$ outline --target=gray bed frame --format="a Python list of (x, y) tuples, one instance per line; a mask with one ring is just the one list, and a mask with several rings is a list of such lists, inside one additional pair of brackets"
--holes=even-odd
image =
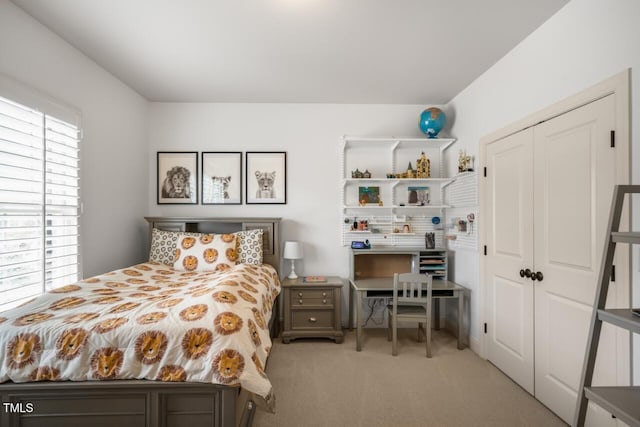
[[(0, 427), (205, 427), (251, 427), (256, 408), (256, 401), (251, 393), (238, 387), (199, 383), (176, 383), (145, 380), (116, 380), (112, 381), (8, 383), (0, 383)], [(264, 239), (264, 263), (270, 264), (280, 271), (280, 218), (198, 218), (176, 217), (145, 217), (149, 225), (149, 237), (153, 228), (174, 231), (187, 231), (213, 233), (224, 233), (261, 228), (265, 230)], [(270, 335), (276, 338), (280, 328), (279, 299), (277, 299), (270, 324)]]

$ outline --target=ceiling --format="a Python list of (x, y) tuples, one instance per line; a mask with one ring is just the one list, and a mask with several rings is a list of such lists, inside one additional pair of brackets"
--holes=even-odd
[(149, 100), (173, 102), (261, 102), (294, 103), (445, 104), (566, 4), (567, 0), (186, 0), (13, 0), (11, 1)]

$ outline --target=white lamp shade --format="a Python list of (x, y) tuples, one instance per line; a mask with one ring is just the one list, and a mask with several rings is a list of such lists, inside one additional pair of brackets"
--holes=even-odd
[(295, 241), (286, 241), (284, 246), (284, 250), (283, 259), (303, 259), (303, 246), (301, 242)]

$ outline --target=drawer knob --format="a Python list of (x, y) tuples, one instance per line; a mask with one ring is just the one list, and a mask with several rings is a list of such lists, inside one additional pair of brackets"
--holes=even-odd
[(301, 293), (300, 291), (298, 294), (299, 297), (302, 297), (303, 295), (302, 291)]
[(303, 300), (301, 298), (299, 301), (299, 304), (303, 304)]
[(324, 299), (322, 300), (323, 304), (326, 304), (328, 302), (326, 301), (328, 300)]
[(327, 295), (326, 291), (325, 293), (324, 291), (322, 294), (323, 297), (326, 297)]
[(308, 322), (315, 323), (317, 322), (317, 318), (313, 317), (310, 317), (308, 320), (310, 321)]

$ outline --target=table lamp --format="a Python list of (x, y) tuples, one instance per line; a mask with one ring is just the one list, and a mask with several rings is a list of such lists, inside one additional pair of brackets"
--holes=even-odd
[(290, 279), (297, 279), (298, 277), (295, 272), (295, 259), (303, 259), (303, 246), (301, 242), (295, 241), (286, 241), (284, 246), (284, 250), (283, 259), (291, 259), (291, 272), (288, 277)]

